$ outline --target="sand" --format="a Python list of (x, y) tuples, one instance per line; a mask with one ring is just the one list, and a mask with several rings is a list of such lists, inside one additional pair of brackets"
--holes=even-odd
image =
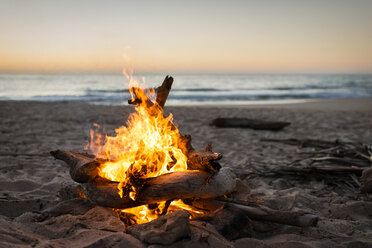
[[(223, 153), (222, 166), (231, 167), (251, 188), (253, 197), (259, 197), (266, 205), (275, 209), (288, 210), (303, 210), (319, 215), (320, 219), (317, 227), (301, 228), (282, 225), (254, 222), (257, 230), (250, 238), (240, 239), (230, 243), (238, 247), (335, 247), (372, 247), (372, 206), (371, 195), (361, 194), (348, 188), (312, 178), (300, 181), (295, 179), (262, 177), (249, 175), (253, 168), (268, 169), (291, 162), (300, 156), (298, 147), (279, 143), (263, 142), (262, 138), (285, 138), (337, 140), (372, 144), (372, 99), (349, 99), (345, 100), (327, 100), (293, 104), (277, 105), (264, 105), (225, 107), (166, 107), (166, 112), (172, 112), (182, 134), (191, 134), (193, 146), (200, 150), (209, 142), (213, 143), (214, 150)], [(39, 247), (138, 247), (147, 246), (125, 232), (125, 227), (113, 212), (101, 207), (96, 207), (74, 200), (69, 188), (74, 185), (69, 175), (67, 165), (49, 156), (49, 151), (57, 149), (83, 151), (92, 123), (97, 123), (106, 129), (109, 134), (113, 134), (114, 129), (124, 124), (133, 107), (127, 106), (103, 106), (74, 103), (0, 102), (0, 247), (34, 246)], [(210, 121), (217, 117), (242, 117), (266, 120), (288, 121), (293, 124), (283, 130), (278, 132), (234, 128), (218, 129), (209, 125)]]

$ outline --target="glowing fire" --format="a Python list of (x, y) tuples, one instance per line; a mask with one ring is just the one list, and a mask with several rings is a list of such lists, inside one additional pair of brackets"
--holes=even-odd
[[(118, 186), (118, 194), (122, 197), (130, 197), (135, 201), (136, 193), (136, 188), (133, 184), (133, 178), (141, 179), (145, 178), (154, 177), (171, 172), (187, 170), (187, 158), (180, 147), (181, 145), (180, 133), (173, 123), (172, 115), (164, 117), (161, 107), (156, 104), (152, 106), (145, 104), (148, 96), (151, 100), (155, 95), (155, 90), (143, 90), (146, 94), (136, 91), (131, 87), (144, 88), (131, 74), (123, 71), (129, 80), (129, 87), (132, 100), (136, 98), (141, 100), (138, 106), (135, 107), (135, 112), (130, 115), (125, 125), (115, 130), (117, 136), (104, 136), (91, 130), (91, 138), (90, 147), (97, 157), (108, 160), (100, 168), (99, 175), (112, 181), (120, 182)], [(122, 210), (123, 213), (131, 214), (135, 216), (136, 223), (142, 223), (153, 220), (159, 216), (164, 208), (166, 202), (162, 202), (154, 209), (150, 209), (146, 206), (142, 206), (130, 209)], [(180, 201), (173, 201), (171, 205), (167, 207), (169, 211), (179, 208), (183, 209), (188, 208), (193, 211), (188, 205), (184, 204)]]
[[(128, 214), (130, 219), (134, 222), (138, 224), (146, 223), (155, 219), (162, 215), (167, 201), (163, 201), (159, 203), (157, 207), (152, 209), (148, 206), (144, 205), (132, 208), (121, 210), (118, 211), (125, 214)], [(170, 203), (166, 213), (170, 213), (174, 211), (184, 209), (182, 210), (186, 210), (192, 215), (189, 217), (195, 217), (200, 216), (204, 214), (201, 210), (198, 210), (182, 202), (182, 200), (175, 200)]]

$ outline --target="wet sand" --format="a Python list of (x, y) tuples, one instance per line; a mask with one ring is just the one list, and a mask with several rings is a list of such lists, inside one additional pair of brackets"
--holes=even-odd
[[(191, 134), (194, 148), (201, 150), (209, 142), (213, 143), (214, 150), (223, 153), (222, 166), (232, 167), (236, 172), (251, 187), (252, 196), (259, 197), (266, 205), (275, 209), (288, 210), (302, 210), (319, 215), (320, 219), (317, 227), (301, 228), (282, 225), (261, 225), (262, 231), (256, 233), (249, 239), (240, 240), (230, 243), (238, 247), (243, 247), (247, 244), (261, 244), (270, 247), (365, 247), (372, 246), (372, 202), (370, 196), (339, 186), (331, 185), (325, 181), (309, 178), (303, 181), (253, 176), (248, 176), (252, 168), (263, 168), (268, 169), (294, 161), (300, 156), (297, 146), (262, 141), (263, 138), (276, 138), (319, 139), (333, 141), (337, 139), (347, 142), (360, 142), (372, 145), (372, 99), (347, 99), (343, 100), (321, 100), (302, 103), (275, 105), (257, 105), (226, 107), (166, 107), (166, 112), (171, 112), (182, 134)], [(124, 124), (133, 107), (127, 106), (105, 106), (71, 103), (4, 102), (0, 103), (0, 247), (17, 246), (59, 247), (112, 246), (125, 243), (130, 247), (140, 247), (146, 245), (125, 233), (125, 227), (111, 211), (100, 207), (76, 206), (68, 189), (74, 184), (69, 175), (67, 165), (49, 156), (49, 151), (58, 149), (82, 151), (93, 123), (99, 123), (110, 134), (114, 134), (114, 129)], [(215, 117), (241, 117), (264, 120), (287, 121), (292, 124), (279, 132), (232, 128), (219, 129), (208, 125)], [(71, 208), (63, 214), (53, 215), (51, 209), (62, 202), (64, 209)]]

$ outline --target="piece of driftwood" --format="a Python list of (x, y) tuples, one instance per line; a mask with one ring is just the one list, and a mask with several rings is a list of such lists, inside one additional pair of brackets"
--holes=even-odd
[[(51, 151), (50, 154), (57, 159), (61, 160), (65, 162), (69, 165), (71, 178), (75, 181), (81, 183), (85, 183), (95, 178), (98, 172), (98, 168), (100, 164), (105, 162), (107, 160), (98, 159), (93, 155), (91, 154), (72, 151), (57, 150), (55, 151)], [(189, 170), (193, 170), (212, 171), (216, 172), (220, 169), (220, 165), (214, 161), (220, 160), (222, 157), (222, 153), (207, 152), (200, 152), (192, 150), (186, 154), (188, 158), (187, 164)]]
[(68, 164), (70, 168), (69, 172), (72, 179), (76, 182), (81, 183), (85, 183), (93, 179), (97, 176), (98, 172), (98, 168), (100, 165), (101, 161), (91, 154), (72, 151), (55, 150), (57, 151), (51, 151), (50, 153), (53, 157), (57, 159), (62, 160)]
[(206, 221), (214, 226), (217, 231), (222, 235), (229, 240), (237, 239), (239, 236), (244, 236), (246, 235), (251, 236), (252, 232), (251, 225), (251, 221), (244, 212), (238, 208), (230, 206), (225, 206), (212, 214)]
[(234, 209), (238, 209), (251, 219), (258, 220), (263, 220), (283, 224), (302, 227), (313, 226), (317, 226), (318, 217), (315, 215), (309, 213), (293, 211), (284, 211), (274, 210), (264, 206), (258, 204), (253, 202), (238, 201), (230, 198), (218, 197), (214, 199), (206, 199), (196, 200), (192, 202), (192, 206), (196, 208), (208, 211), (213, 213), (219, 211), (225, 207), (229, 207)]
[(246, 214), (249, 218), (257, 220), (263, 220), (283, 224), (302, 227), (316, 226), (319, 218), (315, 215), (303, 212), (285, 211), (274, 210), (266, 207), (255, 205), (257, 206), (248, 206), (240, 204), (229, 202), (225, 202), (226, 205), (235, 207), (239, 209)]
[(157, 103), (163, 110), (166, 101), (167, 99), (173, 83), (173, 77), (166, 76), (162, 84), (157, 90), (156, 104)]
[(211, 123), (211, 125), (221, 128), (249, 128), (259, 130), (265, 130), (278, 131), (290, 125), (290, 123), (288, 122), (278, 122), (258, 120), (254, 119), (238, 118), (215, 118)]
[(142, 224), (134, 225), (128, 228), (127, 232), (143, 242), (150, 244), (154, 244), (169, 245), (173, 243), (182, 238), (189, 237), (191, 232), (190, 227), (189, 213), (184, 210), (179, 210), (160, 217), (150, 222)]
[(361, 192), (366, 193), (372, 193), (372, 167), (369, 168), (364, 170), (363, 171), (361, 178), (360, 177), (361, 184), (360, 188)]
[(177, 199), (185, 199), (200, 198), (202, 199), (213, 198), (230, 193), (236, 188), (236, 179), (230, 168), (223, 168), (212, 177), (209, 173), (202, 171), (184, 171), (165, 174), (157, 177), (144, 179), (144, 186), (137, 192), (135, 200), (133, 200), (129, 197), (125, 197), (121, 198), (118, 193), (118, 183), (113, 182), (104, 184), (87, 183), (83, 185), (85, 195), (89, 201), (97, 205), (114, 208), (124, 209), (146, 204), (156, 203), (162, 201)]

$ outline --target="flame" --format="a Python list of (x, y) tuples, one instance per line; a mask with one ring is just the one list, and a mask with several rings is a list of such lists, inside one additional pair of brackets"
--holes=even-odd
[[(118, 187), (118, 194), (122, 197), (129, 197), (134, 200), (139, 186), (142, 179), (146, 178), (155, 177), (171, 172), (187, 170), (187, 158), (181, 148), (181, 136), (178, 130), (173, 123), (173, 117), (171, 113), (168, 117), (164, 116), (161, 108), (157, 104), (149, 106), (146, 101), (155, 98), (155, 89), (145, 90), (143, 85), (137, 79), (132, 76), (133, 71), (124, 69), (123, 73), (129, 81), (130, 92), (132, 101), (136, 99), (140, 99), (139, 105), (135, 107), (135, 111), (129, 117), (126, 123), (126, 126), (122, 126), (115, 130), (116, 136), (104, 136), (95, 130), (91, 130), (90, 148), (98, 158), (108, 160), (101, 165), (99, 171), (100, 176), (109, 180), (119, 182)], [(164, 208), (165, 202), (161, 202), (156, 209), (150, 209), (146, 206), (142, 206), (120, 211), (123, 213), (134, 215), (136, 223), (142, 223), (150, 221), (159, 216)], [(190, 207), (178, 201), (173, 201), (169, 209), (181, 208)], [(140, 88), (144, 91), (137, 91), (136, 88)], [(99, 125), (95, 125), (95, 129), (99, 129)]]
[[(139, 224), (146, 223), (153, 220), (157, 218), (164, 213), (164, 209), (166, 206), (166, 201), (161, 201), (156, 208), (151, 208), (148, 206), (144, 205), (132, 208), (127, 209), (119, 210), (119, 214), (126, 214), (130, 216), (129, 218), (133, 223)], [(204, 214), (204, 212), (184, 203), (182, 200), (175, 200), (170, 203), (166, 212), (169, 213), (179, 210), (187, 210), (191, 214), (190, 217), (191, 218), (200, 216)]]

